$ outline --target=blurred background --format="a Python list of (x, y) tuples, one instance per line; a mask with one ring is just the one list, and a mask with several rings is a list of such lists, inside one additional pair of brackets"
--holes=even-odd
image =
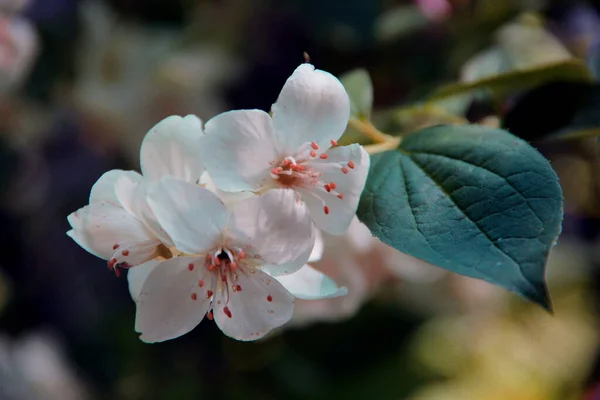
[[(600, 69), (600, 2), (564, 0), (0, 0), (0, 400), (175, 399), (238, 399), (579, 400), (600, 399), (600, 345), (598, 309), (600, 289), (600, 168), (596, 136), (600, 127), (600, 93), (595, 80)], [(430, 124), (474, 122), (506, 128), (529, 141), (548, 157), (561, 178), (566, 202), (563, 233), (548, 262), (547, 273), (556, 311), (553, 315), (489, 284), (446, 272), (385, 247), (356, 222), (343, 237), (326, 237), (324, 258), (315, 264), (351, 291), (345, 299), (298, 303), (293, 321), (263, 341), (244, 343), (228, 339), (209, 320), (179, 339), (152, 345), (141, 343), (133, 329), (135, 310), (124, 276), (119, 279), (106, 270), (105, 262), (85, 252), (66, 236), (68, 214), (87, 204), (90, 188), (102, 173), (112, 168), (137, 169), (140, 142), (148, 129), (167, 115), (194, 113), (204, 120), (234, 107), (270, 109), (287, 77), (302, 61), (306, 51), (315, 66), (339, 76), (360, 67), (369, 73), (374, 92), (373, 122), (389, 134), (405, 134)], [(350, 130), (344, 140), (358, 140)]]

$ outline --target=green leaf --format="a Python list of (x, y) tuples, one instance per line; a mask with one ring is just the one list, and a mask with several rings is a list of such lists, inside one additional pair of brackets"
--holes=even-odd
[(430, 100), (437, 100), (456, 95), (461, 95), (482, 89), (490, 90), (500, 96), (506, 95), (511, 92), (525, 89), (535, 87), (547, 82), (559, 81), (591, 82), (592, 78), (589, 71), (584, 63), (575, 59), (568, 60), (529, 68), (519, 69), (497, 75), (487, 77), (472, 82), (456, 83), (447, 85), (440, 88), (431, 95)]
[(562, 216), (562, 195), (557, 176), (545, 158), (525, 142), (505, 131), (472, 125), (459, 126), (436, 126), (419, 131), (405, 138), (398, 149), (372, 156), (370, 171), (357, 213), (360, 218), (380, 240), (400, 251), (462, 275), (482, 279), (515, 292), (548, 309), (551, 307), (544, 276), (545, 263), (560, 231)]
[(351, 109), (351, 116), (360, 119), (370, 119), (373, 101), (373, 89), (370, 77), (367, 71), (363, 69), (355, 69), (341, 76), (340, 80), (347, 92), (350, 99)]

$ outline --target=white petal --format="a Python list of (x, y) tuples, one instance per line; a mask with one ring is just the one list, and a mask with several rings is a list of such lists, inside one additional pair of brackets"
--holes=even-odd
[(174, 246), (173, 242), (169, 236), (161, 226), (149, 205), (147, 197), (149, 188), (154, 185), (159, 185), (159, 182), (152, 182), (148, 180), (144, 180), (136, 183), (131, 182), (127, 177), (122, 177), (117, 181), (116, 188), (117, 194), (125, 208), (139, 220), (144, 223), (147, 228), (164, 244), (169, 247)]
[[(311, 161), (305, 164), (321, 174), (320, 179), (326, 183), (334, 182), (336, 186), (335, 190), (327, 192), (320, 187), (316, 187), (309, 189), (302, 188), (298, 189), (307, 205), (310, 210), (312, 217), (318, 228), (328, 233), (336, 235), (344, 233), (355, 215), (359, 200), (365, 184), (369, 168), (370, 159), (363, 147), (357, 144), (334, 148), (327, 151), (328, 158)], [(350, 160), (353, 164), (354, 169), (347, 166)], [(337, 198), (338, 194), (342, 194), (343, 198)], [(328, 213), (323, 210), (326, 205)]]
[(148, 248), (160, 244), (146, 227), (132, 215), (120, 206), (112, 202), (100, 201), (91, 204), (69, 215), (68, 221), (73, 229), (67, 233), (71, 237), (81, 246), (94, 255), (107, 260), (112, 258), (116, 251), (130, 250), (138, 246), (145, 249), (142, 258), (152, 255)]
[[(206, 293), (216, 287), (216, 275), (201, 266), (204, 261), (196, 257), (178, 257), (164, 261), (154, 268), (146, 278), (138, 298), (135, 326), (135, 330), (141, 333), (141, 340), (150, 343), (163, 341), (175, 338), (187, 333), (197, 326), (210, 308), (210, 297)], [(190, 263), (195, 267), (189, 268)]]
[(263, 262), (281, 267), (280, 274), (293, 272), (306, 263), (314, 246), (315, 236), (313, 232), (313, 227), (308, 210), (302, 202), (297, 200), (297, 195), (290, 189), (276, 189), (238, 203), (232, 208), (232, 214), (229, 226), (229, 238), (248, 253), (258, 255)]
[(343, 287), (338, 287), (334, 281), (324, 274), (307, 264), (293, 274), (282, 276), (276, 278), (291, 294), (297, 298), (307, 300), (312, 300), (345, 296), (348, 292), (347, 288)]
[(212, 248), (220, 238), (228, 220), (228, 211), (224, 204), (210, 191), (199, 186), (166, 176), (159, 182), (148, 188), (148, 203), (161, 226), (171, 238), (178, 249), (186, 253), (201, 253)]
[(115, 203), (119, 203), (119, 200), (116, 194), (115, 189), (116, 182), (123, 177), (127, 177), (133, 181), (138, 182), (143, 179), (141, 175), (134, 171), (112, 170), (103, 174), (92, 187), (90, 195), (89, 204), (98, 201), (111, 201)]
[(213, 310), (215, 322), (226, 335), (235, 339), (246, 341), (259, 339), (273, 329), (285, 324), (291, 318), (293, 311), (294, 298), (278, 281), (266, 274), (258, 270), (253, 273), (246, 274), (240, 273), (238, 279), (232, 283), (241, 286), (241, 291), (235, 291), (229, 290), (228, 295), (223, 290), (217, 293), (213, 306)]
[(250, 191), (229, 192), (218, 189), (214, 181), (206, 171), (205, 171), (201, 177), (200, 182), (199, 182), (201, 186), (209, 190), (219, 197), (224, 204), (230, 207), (239, 202), (252, 197), (256, 195)]
[(202, 150), (208, 172), (218, 187), (222, 190), (228, 191), (257, 190), (263, 185), (271, 180), (270, 173), (274, 163), (280, 160), (273, 135), (271, 117), (266, 113), (260, 110), (237, 110), (223, 113), (207, 121), (205, 129), (206, 135), (203, 139)]
[(152, 260), (145, 263), (139, 265), (135, 267), (129, 269), (127, 274), (128, 284), (131, 297), (135, 302), (138, 299), (145, 281), (149, 275), (163, 260)]
[(274, 131), (282, 150), (289, 154), (293, 154), (304, 142), (314, 142), (324, 150), (328, 149), (331, 140), (337, 140), (345, 131), (350, 115), (350, 104), (348, 96), (341, 82), (334, 76), (324, 71), (316, 70), (311, 64), (302, 64), (294, 72), (285, 84), (276, 103), (272, 107)]
[(153, 127), (146, 135), (142, 143), (140, 154), (141, 169), (144, 177), (154, 180), (158, 180), (164, 176), (172, 176), (189, 182), (196, 183), (204, 169), (200, 152), (201, 143), (200, 139), (203, 135), (201, 122), (195, 115), (189, 115), (183, 118), (179, 116), (171, 116), (166, 118)]
[(322, 258), (324, 250), (324, 241), (323, 236), (320, 230), (315, 230), (316, 233), (315, 238), (315, 243), (312, 250), (308, 260), (309, 263), (318, 261)]

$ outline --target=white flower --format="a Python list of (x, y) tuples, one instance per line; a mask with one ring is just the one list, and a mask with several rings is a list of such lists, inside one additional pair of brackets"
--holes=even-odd
[[(141, 333), (141, 340), (148, 342), (159, 342), (178, 337), (192, 330), (208, 314), (226, 335), (239, 340), (254, 340), (262, 337), (271, 330), (287, 322), (292, 317), (294, 297), (274, 276), (293, 273), (303, 266), (310, 256), (315, 240), (314, 230), (306, 208), (294, 200), (295, 194), (290, 190), (271, 191), (261, 196), (255, 196), (237, 203), (228, 209), (218, 197), (207, 189), (171, 178), (163, 178), (160, 182), (153, 185), (148, 192), (148, 202), (161, 225), (170, 236), (182, 255), (160, 262), (156, 261), (129, 271), (130, 289), (137, 306), (135, 330)], [(313, 294), (319, 290), (300, 283), (297, 287)], [(318, 284), (321, 280), (313, 278), (313, 282)]]
[(262, 191), (274, 188), (290, 188), (296, 191), (309, 209), (312, 218), (319, 228), (331, 234), (342, 234), (349, 225), (356, 211), (360, 195), (364, 187), (369, 165), (369, 156), (359, 144), (336, 148), (338, 138), (344, 133), (351, 111), (348, 96), (339, 80), (327, 72), (316, 70), (309, 64), (302, 64), (288, 79), (272, 109), (272, 116), (260, 110), (239, 110), (222, 113), (206, 123), (202, 149), (207, 170), (219, 188), (226, 191)]
[(146, 201), (146, 192), (151, 182), (157, 181), (164, 176), (171, 176), (186, 182), (197, 183), (205, 169), (198, 155), (202, 129), (201, 122), (197, 117), (190, 115), (185, 117), (171, 116), (160, 122), (148, 132), (141, 146), (141, 175), (133, 171), (112, 170), (104, 174), (92, 188), (89, 205), (69, 215), (68, 220), (72, 228), (67, 234), (86, 250), (99, 257), (108, 260), (108, 266), (118, 275), (119, 271), (117, 267), (127, 268), (138, 265), (159, 256), (170, 257), (171, 253), (168, 248), (173, 246), (172, 240), (160, 226)]

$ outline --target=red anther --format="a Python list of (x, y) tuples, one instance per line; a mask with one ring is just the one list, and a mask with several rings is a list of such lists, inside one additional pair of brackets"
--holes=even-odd
[(267, 301), (270, 302), (272, 302), (273, 299), (271, 295), (268, 295), (267, 297)]
[(336, 188), (336, 184), (334, 182), (330, 182), (329, 185), (331, 189), (335, 190)]
[(113, 258), (111, 259), (107, 262), (108, 269), (113, 270), (116, 263), (117, 263), (117, 259)]
[(324, 187), (327, 192), (330, 192), (331, 190), (331, 188), (329, 184), (325, 184)]
[(188, 269), (189, 271), (193, 271), (194, 269), (194, 265), (195, 264), (192, 263), (188, 264)]
[(329, 214), (329, 210), (328, 206), (325, 206), (324, 205), (323, 210), (325, 214)]
[(121, 273), (120, 274), (120, 270), (118, 268), (114, 268), (114, 271), (117, 278), (119, 278)]
[(336, 196), (340, 199), (343, 199), (344, 197), (342, 193), (340, 193)]
[(237, 268), (237, 263), (235, 262), (231, 262), (230, 265), (231, 270), (236, 270)]
[(342, 167), (341, 170), (344, 174), (347, 174), (348, 172), (348, 168), (346, 167)]
[(223, 308), (223, 311), (228, 318), (232, 318), (232, 316), (231, 312), (227, 306)]
[(333, 140), (330, 140), (331, 147), (332, 146), (337, 146), (337, 141), (336, 141), (332, 139)]
[(204, 282), (201, 278), (198, 282), (198, 287), (202, 288), (204, 286)]
[(319, 147), (318, 146), (315, 142), (311, 142), (311, 146), (314, 150), (318, 150)]
[(213, 320), (213, 315), (212, 311), (208, 311), (210, 312), (207, 312), (206, 316), (209, 320)]
[(113, 250), (115, 250), (119, 248), (121, 246), (118, 244), (114, 244), (113, 246)]
[(237, 284), (239, 285), (236, 285), (232, 288), (234, 288), (236, 292), (238, 292), (242, 291), (242, 289), (241, 285)]
[(196, 301), (197, 299), (197, 295), (196, 293), (192, 293), (190, 297), (191, 297), (192, 300)]
[(311, 150), (309, 154), (310, 154), (311, 157), (316, 157), (316, 152), (313, 150)]
[(327, 159), (328, 157), (329, 156), (325, 153), (321, 153), (323, 154), (320, 154), (319, 158), (322, 159)]
[(214, 260), (214, 264), (217, 266), (220, 266), (221, 262), (221, 261), (217, 256)]
[(129, 250), (124, 250), (120, 253), (124, 256), (128, 256), (129, 254)]
[(351, 159), (347, 164), (349, 168), (354, 169), (355, 167), (355, 165), (353, 161)]
[(210, 264), (208, 267), (208, 268), (209, 271), (213, 271), (215, 269), (215, 265), (214, 264)]
[(207, 298), (209, 298), (213, 296), (213, 291), (209, 290), (207, 292)]

